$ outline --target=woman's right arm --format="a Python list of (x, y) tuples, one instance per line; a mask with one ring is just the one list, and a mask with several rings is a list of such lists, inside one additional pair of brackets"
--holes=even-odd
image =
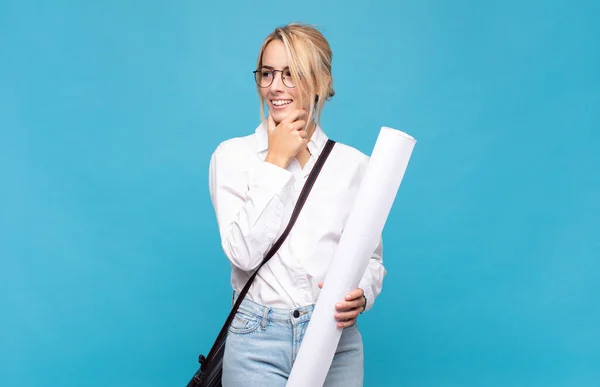
[(249, 150), (235, 143), (223, 143), (216, 149), (211, 158), (209, 169), (209, 190), (217, 218), (223, 250), (234, 267), (244, 271), (252, 271), (262, 262), (264, 255), (274, 242), (282, 223), (285, 203), (292, 195), (293, 177), (290, 172), (269, 162), (260, 163), (257, 170), (251, 171), (249, 166), (255, 163)]

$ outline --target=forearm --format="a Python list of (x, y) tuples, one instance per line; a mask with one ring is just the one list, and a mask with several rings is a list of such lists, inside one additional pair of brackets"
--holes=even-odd
[(274, 241), (283, 221), (286, 202), (290, 199), (293, 179), (289, 172), (272, 164), (265, 162), (258, 167), (250, 181), (243, 181), (242, 176), (228, 174), (219, 169), (211, 180), (211, 195), (217, 216), (223, 250), (233, 266), (241, 270), (250, 271), (257, 267)]
[(380, 241), (371, 258), (364, 274), (359, 284), (359, 288), (363, 289), (366, 299), (367, 299), (366, 310), (369, 310), (374, 304), (375, 300), (382, 290), (383, 280), (386, 274), (386, 270), (383, 265), (382, 252), (382, 242)]

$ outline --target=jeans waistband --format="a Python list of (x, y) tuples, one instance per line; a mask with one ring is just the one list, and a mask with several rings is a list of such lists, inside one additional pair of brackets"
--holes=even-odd
[[(291, 309), (285, 308), (277, 308), (261, 305), (255, 302), (245, 298), (240, 305), (238, 311), (242, 311), (246, 313), (250, 313), (259, 317), (262, 316), (268, 316), (270, 321), (290, 321), (293, 323), (297, 323), (309, 321), (314, 309), (314, 305), (309, 305)], [(238, 293), (234, 292), (233, 302), (237, 299)]]

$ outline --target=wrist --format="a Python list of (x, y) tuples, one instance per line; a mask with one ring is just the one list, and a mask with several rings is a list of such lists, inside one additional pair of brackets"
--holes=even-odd
[(278, 156), (268, 153), (265, 159), (265, 162), (268, 162), (277, 166), (278, 166), (283, 169), (287, 169), (290, 160), (284, 157)]

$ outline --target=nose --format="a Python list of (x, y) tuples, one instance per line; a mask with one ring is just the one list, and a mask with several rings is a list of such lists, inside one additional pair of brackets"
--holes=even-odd
[(282, 77), (283, 77), (282, 73), (276, 73), (278, 72), (274, 73), (274, 77), (272, 83), (270, 87), (271, 92), (275, 92), (284, 90), (283, 89), (283, 81)]

